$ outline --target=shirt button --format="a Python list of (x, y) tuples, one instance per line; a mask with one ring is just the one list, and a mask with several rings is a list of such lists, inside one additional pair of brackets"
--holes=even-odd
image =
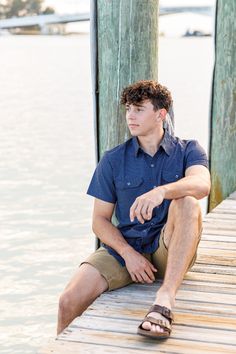
[(153, 168), (154, 166), (154, 164), (149, 165)]
[(155, 184), (153, 187), (153, 189), (157, 187)]
[(176, 178), (180, 177), (178, 176), (180, 175), (175, 175)]
[(151, 222), (151, 226), (155, 225), (154, 224), (154, 222)]
[(127, 185), (130, 186), (131, 184), (131, 182), (127, 182)]

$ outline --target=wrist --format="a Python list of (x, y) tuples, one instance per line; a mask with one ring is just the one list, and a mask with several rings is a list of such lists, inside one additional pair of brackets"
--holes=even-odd
[(121, 257), (125, 259), (125, 258), (133, 249), (129, 244), (125, 244), (127, 245), (124, 245), (121, 249), (119, 253)]
[(167, 191), (164, 185), (163, 186), (159, 186), (155, 189), (159, 192), (157, 193), (160, 193), (162, 198), (165, 199), (166, 199), (166, 193)]

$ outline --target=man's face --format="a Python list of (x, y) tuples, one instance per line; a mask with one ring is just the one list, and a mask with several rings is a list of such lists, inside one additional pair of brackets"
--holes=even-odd
[(154, 112), (154, 107), (150, 100), (146, 100), (136, 105), (130, 104), (126, 104), (126, 119), (130, 132), (132, 136), (147, 136), (154, 133), (162, 127), (163, 116), (162, 114), (164, 109), (160, 109)]

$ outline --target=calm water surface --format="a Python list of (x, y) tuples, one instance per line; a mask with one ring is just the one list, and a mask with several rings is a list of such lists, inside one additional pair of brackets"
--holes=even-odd
[(90, 216), (91, 200), (84, 194), (94, 166), (93, 128), (89, 60), (89, 45), (88, 34), (77, 37), (0, 37), (0, 76), (1, 80), (0, 93), (0, 184), (1, 200), (0, 207), (1, 229), (1, 286), (0, 351), (4, 353), (33, 353), (49, 337), (55, 335), (55, 327), (58, 297), (73, 271), (82, 258), (92, 251), (94, 244), (90, 229)]
[[(89, 35), (66, 37), (0, 37), (0, 192), (1, 196), (0, 209), (1, 231), (0, 326), (0, 353), (35, 353), (55, 332), (58, 297), (80, 261), (94, 249), (94, 241), (90, 228), (90, 218), (92, 202), (85, 192), (95, 164), (94, 153), (92, 106), (90, 76)], [(208, 110), (212, 64), (212, 40), (208, 38), (200, 39), (162, 39), (160, 41), (160, 82), (165, 84), (172, 90), (175, 102), (176, 130), (178, 135), (197, 138), (206, 149), (208, 145)]]

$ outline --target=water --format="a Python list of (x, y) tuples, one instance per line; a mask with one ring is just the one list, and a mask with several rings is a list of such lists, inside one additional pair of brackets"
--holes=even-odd
[(32, 353), (49, 337), (55, 335), (55, 327), (58, 297), (79, 261), (93, 250), (94, 241), (90, 229), (90, 219), (91, 199), (84, 194), (94, 166), (94, 152), (92, 111), (89, 60), (89, 41), (88, 35), (76, 37), (8, 37), (0, 38), (0, 76), (1, 80), (0, 97), (0, 181), (1, 205), (0, 209), (1, 227), (1, 319), (0, 325), (1, 353)]
[[(94, 239), (90, 230), (92, 201), (85, 193), (95, 164), (94, 153), (92, 106), (89, 61), (89, 36), (84, 34), (79, 36), (61, 37), (30, 37), (19, 36), (0, 37), (0, 191), (1, 197), (0, 210), (1, 230), (0, 327), (0, 353), (34, 354), (51, 337), (55, 336), (58, 297), (77, 266), (94, 249)], [(160, 38), (160, 81), (172, 90), (175, 103), (176, 131), (179, 136), (197, 138), (206, 149), (208, 145), (208, 111), (212, 65), (212, 39), (206, 38), (176, 39)]]

